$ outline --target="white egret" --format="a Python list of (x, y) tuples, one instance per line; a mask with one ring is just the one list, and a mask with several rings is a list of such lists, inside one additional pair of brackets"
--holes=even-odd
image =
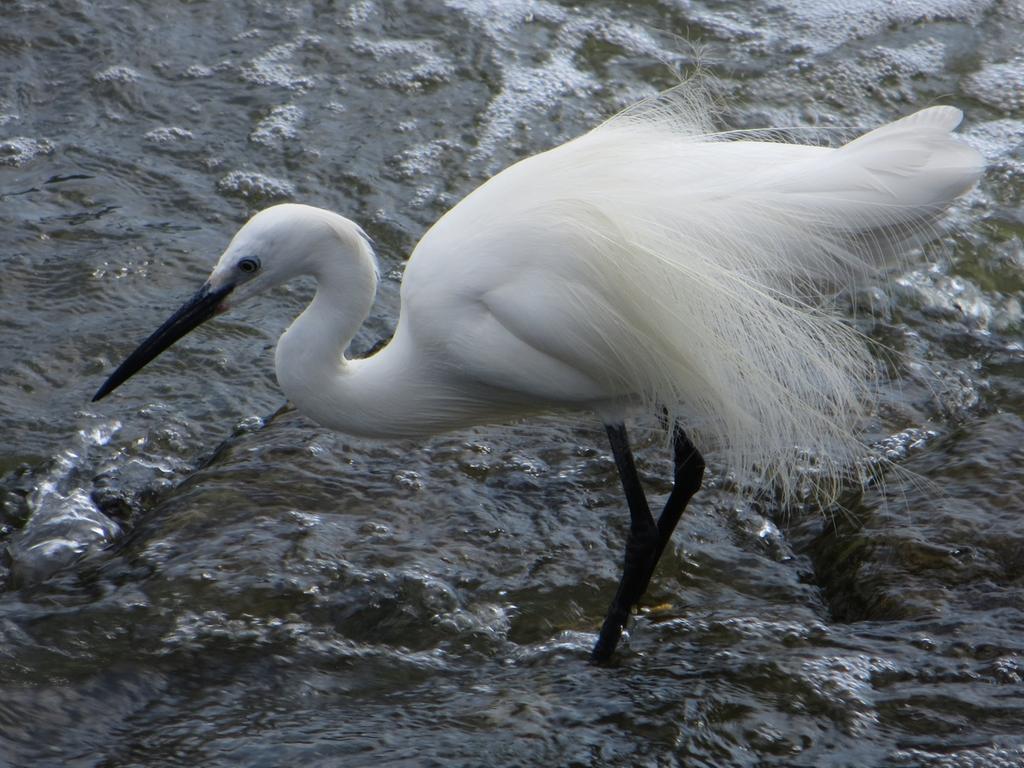
[[(706, 132), (700, 111), (671, 93), (605, 123), (577, 139), (508, 167), (467, 196), (426, 232), (409, 259), (402, 284), (400, 317), (391, 343), (367, 359), (347, 359), (344, 352), (371, 309), (379, 280), (370, 240), (356, 224), (334, 213), (300, 204), (277, 205), (256, 214), (237, 232), (201, 289), (115, 371), (93, 399), (101, 399), (185, 333), (231, 305), (302, 274), (317, 279), (316, 297), (279, 339), (275, 361), (279, 386), (300, 411), (327, 427), (370, 438), (411, 438), (558, 409), (594, 411), (605, 424), (631, 516), (624, 572), (591, 657), (599, 663), (611, 655), (683, 510), (702, 482), (705, 450), (738, 473), (760, 472), (790, 495), (800, 461), (813, 454), (828, 495), (843, 468), (864, 452), (854, 428), (871, 404), (873, 366), (862, 338), (823, 306), (823, 298), (874, 273), (977, 181), (984, 167), (980, 155), (951, 136), (963, 116), (954, 107), (932, 107), (879, 128), (837, 149)], [(676, 483), (658, 520), (653, 518), (638, 477), (624, 426), (625, 415), (641, 408), (659, 414), (673, 439)]]

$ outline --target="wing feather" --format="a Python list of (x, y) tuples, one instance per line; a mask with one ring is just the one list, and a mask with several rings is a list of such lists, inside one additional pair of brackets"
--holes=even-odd
[(687, 108), (661, 103), (649, 111), (632, 111), (567, 144), (518, 163), (487, 182), (448, 213), (423, 238), (408, 266), (402, 310), (428, 334), (435, 305), (474, 307), (478, 331), (470, 320), (458, 339), (434, 339), (483, 385), (516, 386), (531, 397), (580, 401), (629, 394), (682, 423), (705, 452), (716, 452), (736, 473), (773, 473), (788, 494), (795, 470), (808, 453), (818, 457), (826, 482), (863, 452), (855, 428), (871, 406), (875, 369), (862, 338), (822, 306), (833, 291), (871, 277), (978, 179), (984, 166), (980, 155), (949, 134), (961, 121), (958, 109), (935, 106), (872, 131), (838, 149), (687, 133), (684, 127), (702, 122), (678, 111)]

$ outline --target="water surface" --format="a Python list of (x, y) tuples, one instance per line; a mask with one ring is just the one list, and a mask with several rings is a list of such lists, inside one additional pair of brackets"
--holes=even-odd
[[(1024, 11), (1014, 2), (885, 3), (557, 2), (113, 3), (23, 0), (0, 5), (0, 425), (0, 764), (15, 766), (459, 765), (1024, 766), (1024, 481), (1022, 352), (1024, 121)], [(950, 213), (948, 232), (887, 286), (847, 300), (858, 327), (901, 353), (868, 436), (909, 472), (843, 498), (845, 511), (738, 502), (712, 458), (710, 485), (694, 500), (658, 570), (643, 613), (610, 669), (584, 663), (618, 575), (627, 518), (602, 428), (586, 415), (477, 429), (416, 444), (374, 444), (323, 431), (284, 405), (272, 373), (272, 345), (311, 290), (292, 285), (197, 330), (101, 405), (88, 400), (108, 371), (199, 284), (232, 233), (254, 210), (285, 199), (329, 207), (361, 222), (376, 241), (385, 277), (378, 303), (355, 348), (365, 352), (394, 328), (403, 262), (422, 232), (467, 191), (508, 163), (576, 135), (630, 102), (670, 85), (699, 59), (720, 90), (722, 126), (811, 126), (836, 139), (937, 102), (965, 108), (964, 135), (991, 163), (985, 182)], [(641, 438), (637, 458), (652, 494), (667, 494), (670, 465), (656, 434)]]

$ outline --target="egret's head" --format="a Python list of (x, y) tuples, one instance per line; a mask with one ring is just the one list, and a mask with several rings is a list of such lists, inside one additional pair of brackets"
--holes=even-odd
[(252, 217), (234, 236), (207, 280), (197, 293), (136, 349), (115, 371), (93, 397), (94, 402), (104, 397), (180, 338), (205, 321), (256, 294), (300, 275), (312, 275), (320, 279), (327, 270), (345, 269), (346, 265), (362, 261), (370, 264), (371, 271), (376, 269), (368, 238), (356, 224), (334, 213), (306, 205), (282, 204), (263, 210)]
[(218, 261), (207, 282), (212, 291), (230, 290), (230, 294), (222, 300), (221, 309), (238, 304), (256, 294), (300, 275), (322, 276), (324, 269), (347, 266), (346, 255), (369, 251), (368, 238), (359, 227), (349, 220), (326, 210), (298, 204), (280, 204), (257, 213), (238, 231)]

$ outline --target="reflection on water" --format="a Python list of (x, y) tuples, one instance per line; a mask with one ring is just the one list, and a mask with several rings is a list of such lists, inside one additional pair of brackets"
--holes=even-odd
[[(0, 454), (0, 765), (567, 765), (1024, 765), (1022, 619), (1022, 232), (1021, 15), (1011, 3), (823, 4), (448, 2), (255, 5), (238, 3), (93, 7), (29, 0), (3, 9), (0, 103), (2, 406), (5, 449)], [(721, 90), (725, 126), (816, 126), (827, 139), (941, 101), (966, 107), (965, 137), (990, 160), (987, 181), (950, 214), (954, 230), (886, 291), (851, 298), (860, 328), (901, 355), (871, 434), (911, 472), (844, 498), (845, 511), (779, 510), (766, 502), (738, 504), (719, 474), (694, 501), (659, 569), (644, 611), (613, 668), (597, 670), (584, 663), (617, 575), (626, 520), (602, 430), (589, 419), (554, 418), (436, 438), (421, 444), (373, 444), (325, 432), (281, 406), (269, 350), (310, 290), (292, 285), (189, 336), (100, 407), (87, 402), (106, 372), (198, 284), (234, 229), (254, 210), (282, 198), (333, 208), (362, 222), (378, 244), (385, 276), (380, 299), (355, 351), (367, 351), (394, 327), (403, 260), (423, 230), (467, 191), (508, 162), (577, 134), (631, 101), (672, 84), (671, 68), (692, 65), (695, 47)], [(655, 435), (638, 447), (640, 469), (653, 492), (667, 493), (668, 461)]]

